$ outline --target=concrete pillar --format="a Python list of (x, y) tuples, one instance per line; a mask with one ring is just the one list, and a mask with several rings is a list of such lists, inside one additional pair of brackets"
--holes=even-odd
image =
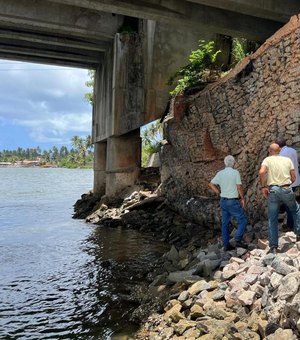
[(106, 157), (107, 143), (105, 142), (98, 142), (94, 144), (94, 187), (93, 192), (96, 194), (104, 195), (105, 193), (106, 171)]
[(140, 130), (138, 129), (121, 136), (112, 137), (108, 138), (107, 145), (107, 157), (106, 180), (106, 195), (109, 197), (113, 197), (117, 195), (128, 186), (134, 185), (135, 182), (139, 175), (141, 162), (141, 145)]

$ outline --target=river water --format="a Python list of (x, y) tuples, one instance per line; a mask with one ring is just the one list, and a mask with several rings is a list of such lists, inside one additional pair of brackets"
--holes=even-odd
[(134, 306), (128, 298), (132, 287), (141, 283), (144, 279), (141, 274), (146, 267), (165, 251), (164, 245), (158, 243), (149, 236), (140, 234), (136, 231), (119, 228), (111, 229), (87, 224), (82, 221), (72, 219), (73, 205), (80, 196), (91, 189), (93, 175), (91, 169), (0, 168), (1, 188), (0, 211), (0, 339), (117, 339), (123, 334), (127, 335), (132, 333), (136, 326), (129, 321)]

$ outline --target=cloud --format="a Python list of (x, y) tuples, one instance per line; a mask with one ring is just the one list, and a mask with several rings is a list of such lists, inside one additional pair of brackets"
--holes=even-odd
[(73, 115), (75, 114), (56, 114), (53, 116), (42, 119), (35, 119), (29, 120), (15, 119), (13, 120), (14, 124), (31, 128), (32, 129), (38, 129), (46, 131), (48, 130), (52, 132), (55, 132), (58, 136), (66, 132), (83, 132), (88, 133), (91, 129), (91, 119), (89, 111), (88, 113), (84, 113)]
[[(85, 82), (89, 79), (87, 70), (65, 68), (46, 65), (30, 64), (26, 63), (2, 61), (0, 59), (0, 73), (1, 79), (0, 86), (0, 146), (5, 144), (2, 136), (1, 129), (6, 127), (17, 126), (20, 128), (24, 128), (27, 134), (21, 134), (20, 146), (22, 147), (22, 143), (27, 144), (45, 143), (45, 145), (67, 143), (73, 135), (85, 136), (91, 133), (92, 117), (92, 108), (84, 99), (84, 94), (92, 90), (85, 86)], [(27, 142), (24, 136), (27, 136)]]

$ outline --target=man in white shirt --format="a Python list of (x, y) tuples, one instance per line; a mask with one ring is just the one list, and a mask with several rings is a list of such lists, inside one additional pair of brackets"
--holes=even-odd
[(220, 195), (220, 203), (222, 214), (222, 235), (224, 250), (233, 250), (234, 248), (229, 242), (230, 240), (229, 225), (231, 217), (233, 217), (237, 220), (238, 226), (235, 236), (236, 247), (242, 247), (247, 248), (247, 245), (242, 240), (247, 224), (247, 220), (244, 209), (245, 202), (243, 189), (239, 172), (233, 168), (235, 161), (234, 156), (229, 155), (224, 158), (225, 169), (218, 172), (208, 185), (216, 194)]
[[(298, 155), (296, 150), (286, 145), (286, 140), (283, 138), (279, 138), (275, 141), (276, 145), (277, 143), (281, 149), (279, 155), (282, 156), (290, 158), (293, 163), (295, 172), (295, 176), (296, 178), (294, 182), (290, 186), (295, 193), (296, 188), (300, 185), (300, 179), (298, 165)], [(283, 205), (284, 209), (287, 213), (287, 221), (286, 225), (283, 226), (283, 230), (294, 230), (294, 225), (293, 216), (289, 209), (287, 205)]]

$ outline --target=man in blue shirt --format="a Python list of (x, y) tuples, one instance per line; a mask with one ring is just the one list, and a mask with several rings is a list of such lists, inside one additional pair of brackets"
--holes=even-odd
[[(277, 143), (281, 149), (279, 155), (282, 156), (290, 158), (292, 161), (294, 166), (295, 174), (296, 179), (295, 180), (290, 186), (295, 193), (296, 188), (300, 185), (300, 179), (298, 165), (298, 155), (296, 150), (286, 145), (286, 141), (285, 139), (280, 137), (275, 141), (276, 145)], [(287, 216), (287, 221), (286, 225), (283, 226), (283, 230), (294, 230), (294, 223), (293, 216), (289, 209), (286, 205), (283, 205), (285, 212), (286, 210)]]
[(247, 245), (242, 240), (247, 224), (247, 220), (244, 209), (245, 204), (244, 195), (240, 175), (237, 169), (233, 169), (235, 162), (235, 160), (233, 156), (229, 155), (224, 158), (225, 169), (218, 172), (208, 185), (216, 194), (220, 195), (220, 204), (222, 215), (222, 235), (224, 250), (232, 250), (235, 248), (229, 244), (230, 239), (229, 224), (232, 216), (237, 220), (238, 226), (235, 236), (236, 247), (240, 247), (247, 248)]

